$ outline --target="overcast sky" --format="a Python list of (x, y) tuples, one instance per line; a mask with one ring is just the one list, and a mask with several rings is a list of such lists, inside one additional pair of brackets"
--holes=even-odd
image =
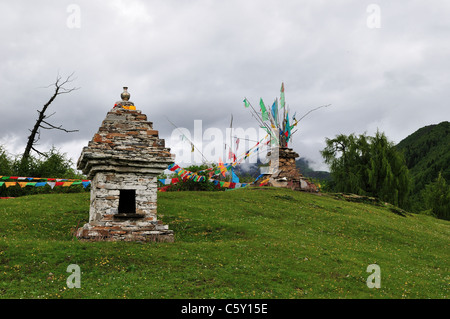
[(314, 161), (314, 168), (324, 168), (320, 154), (325, 145), (325, 138), (339, 134), (362, 133), (373, 135), (378, 128), (396, 143), (423, 126), (450, 120), (450, 1), (372, 1), (350, 0), (329, 1), (271, 0), (244, 0), (76, 1), (1, 1), (0, 5), (0, 47), (0, 88), (1, 96), (0, 143), (12, 154), (22, 154), (29, 132), (37, 119), (37, 112), (53, 93), (52, 84), (59, 73), (63, 78), (75, 71), (75, 80), (67, 87), (80, 87), (77, 91), (57, 97), (47, 113), (57, 112), (50, 120), (52, 124), (80, 130), (70, 134), (54, 131), (42, 131), (39, 150), (46, 151), (53, 145), (70, 156), (76, 162), (81, 151), (98, 129), (106, 114), (120, 98), (123, 86), (128, 86), (132, 102), (146, 115), (170, 148), (173, 128), (167, 118), (179, 127), (185, 127), (193, 132), (195, 120), (202, 120), (202, 129), (215, 128), (225, 131), (233, 114), (233, 127), (259, 127), (242, 102), (245, 96), (255, 106), (261, 97), (269, 105), (279, 94), (281, 83), (285, 85), (286, 103), (298, 117), (312, 108), (325, 104), (333, 104), (311, 114), (302, 121), (291, 145), (300, 155)]

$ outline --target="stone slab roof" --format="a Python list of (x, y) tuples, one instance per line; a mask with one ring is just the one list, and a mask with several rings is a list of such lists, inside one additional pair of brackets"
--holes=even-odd
[(158, 138), (158, 131), (153, 129), (153, 123), (148, 121), (146, 115), (139, 110), (128, 110), (121, 108), (114, 108), (108, 112), (98, 131), (93, 137), (86, 148), (84, 146), (76, 167), (91, 179), (97, 171), (107, 171), (128, 173), (132, 172), (157, 175), (164, 171), (174, 160), (174, 155), (170, 154), (170, 149), (165, 147), (165, 141)]

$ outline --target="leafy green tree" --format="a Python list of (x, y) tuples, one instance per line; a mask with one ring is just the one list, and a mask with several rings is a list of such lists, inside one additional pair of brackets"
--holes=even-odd
[(76, 173), (72, 160), (68, 158), (65, 153), (61, 153), (53, 146), (50, 151), (44, 154), (42, 158), (37, 161), (36, 174), (40, 177), (48, 177), (69, 178), (74, 179), (78, 178), (82, 179), (82, 176)]
[(353, 134), (349, 135), (340, 134), (333, 139), (326, 139), (326, 148), (320, 152), (330, 168), (332, 179), (332, 188), (339, 192), (354, 193), (360, 195), (367, 195), (366, 187), (367, 173), (366, 168), (368, 164), (368, 155), (367, 157), (368, 146), (367, 137), (364, 135), (357, 136)]
[(368, 191), (374, 196), (398, 206), (405, 207), (410, 187), (410, 180), (409, 173), (403, 155), (397, 151), (394, 144), (388, 141), (384, 133), (377, 132), (375, 137), (370, 137), (370, 156), (368, 170)]
[(433, 182), (425, 186), (425, 188), (422, 192), (422, 195), (426, 209), (429, 209), (433, 215), (439, 218), (443, 219), (450, 220), (450, 185), (447, 184), (445, 179), (439, 171), (438, 178)]
[(332, 187), (334, 191), (351, 193), (376, 197), (380, 199), (401, 207), (405, 207), (407, 203), (407, 198), (410, 187), (410, 180), (408, 171), (402, 154), (397, 151), (392, 143), (388, 141), (384, 133), (377, 132), (373, 138), (364, 134), (357, 136), (355, 134), (347, 135), (342, 134), (338, 135), (333, 139), (326, 139), (326, 148), (321, 153), (326, 162), (330, 167), (331, 175), (333, 180)]
[(7, 176), (12, 174), (12, 161), (9, 157), (5, 149), (1, 146), (0, 147), (0, 175), (3, 176)]
[(48, 178), (72, 178), (76, 179), (78, 178), (82, 179), (84, 177), (76, 172), (72, 160), (68, 158), (66, 154), (59, 151), (54, 146), (48, 152), (42, 153), (38, 158), (30, 155), (26, 161), (26, 166), (24, 166), (24, 158), (16, 159), (13, 164), (13, 170), (12, 174), (19, 176), (39, 177)]

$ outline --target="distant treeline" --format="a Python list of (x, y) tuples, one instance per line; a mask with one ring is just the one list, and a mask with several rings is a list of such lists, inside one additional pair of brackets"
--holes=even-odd
[(375, 197), (412, 212), (429, 214), (439, 218), (450, 220), (450, 186), (447, 182), (450, 176), (450, 127), (449, 122), (444, 122), (438, 125), (422, 128), (404, 140), (396, 146), (388, 140), (384, 133), (378, 132), (373, 137), (362, 134), (358, 136), (354, 134), (346, 135), (341, 134), (332, 139), (326, 138), (326, 147), (321, 153), (330, 168), (331, 181), (327, 185), (325, 191), (350, 193)]

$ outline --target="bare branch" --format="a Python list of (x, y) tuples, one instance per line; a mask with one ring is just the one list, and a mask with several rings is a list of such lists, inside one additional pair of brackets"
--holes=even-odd
[(55, 114), (57, 113), (55, 112), (53, 112), (53, 113), (49, 115), (45, 115), (44, 118), (47, 119), (54, 115)]
[(45, 154), (37, 150), (36, 148), (32, 147), (31, 146), (32, 150), (33, 150), (40, 155), (45, 156)]
[(51, 127), (50, 128), (42, 127), (44, 126), (40, 125), (41, 128), (48, 129), (56, 129), (64, 131), (68, 133), (71, 132), (77, 132), (80, 130), (67, 130), (63, 128), (62, 129), (62, 125), (58, 126), (58, 127), (51, 124), (45, 121), (41, 121), (47, 125)]
[(63, 91), (59, 91), (58, 94), (58, 95), (63, 94), (69, 93), (76, 90), (80, 89), (80, 87), (75, 87), (70, 89), (62, 88), (62, 87), (59, 89)]
[[(40, 138), (40, 129), (47, 129), (45, 130), (55, 129), (63, 131), (67, 133), (73, 132), (77, 132), (79, 130), (68, 130), (61, 127), (63, 126), (56, 126), (49, 123), (44, 120), (54, 115), (55, 113), (48, 115), (44, 115), (47, 109), (55, 99), (58, 95), (63, 94), (69, 93), (79, 89), (80, 88), (74, 87), (70, 88), (66, 88), (65, 85), (74, 81), (75, 79), (73, 78), (74, 72), (64, 79), (60, 75), (58, 71), (58, 73), (55, 82), (47, 87), (47, 88), (53, 85), (55, 89), (53, 94), (48, 101), (44, 105), (40, 111), (38, 109), (38, 117), (29, 137), (25, 150), (22, 157), (22, 160), (27, 160), (29, 157), (32, 149), (40, 154), (43, 154), (37, 150), (33, 147)], [(43, 122), (46, 126), (42, 125)]]

